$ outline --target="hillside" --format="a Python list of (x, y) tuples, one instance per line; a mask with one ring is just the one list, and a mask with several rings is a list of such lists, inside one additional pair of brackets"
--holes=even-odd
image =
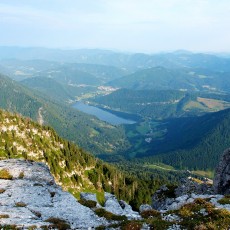
[[(129, 144), (126, 138), (122, 127), (115, 127), (99, 120), (95, 117), (83, 113), (66, 105), (50, 99), (46, 96), (42, 96), (39, 92), (30, 90), (13, 81), (7, 77), (0, 75), (0, 84), (1, 88), (0, 95), (1, 98), (0, 103), (0, 107), (9, 111), (18, 113), (36, 120), (42, 116), (43, 123), (53, 127), (61, 136), (78, 144), (82, 147), (96, 154), (110, 154), (114, 152), (118, 152), (127, 148)], [(84, 137), (91, 137), (91, 141), (87, 138)]]
[(21, 83), (29, 88), (31, 88), (40, 92), (44, 95), (46, 95), (49, 97), (53, 98), (54, 100), (61, 101), (61, 102), (73, 100), (74, 98), (68, 91), (65, 87), (56, 81), (51, 78), (43, 77), (31, 77), (33, 78), (28, 78), (22, 81), (21, 82)]
[(153, 141), (148, 147), (148, 150), (144, 153), (137, 155), (140, 157), (147, 156), (154, 156), (144, 160), (148, 162), (162, 162), (173, 166), (180, 169), (183, 168), (199, 170), (214, 170), (221, 154), (229, 145), (230, 139), (230, 110), (229, 109), (197, 117), (173, 119), (168, 121), (163, 128), (167, 128), (167, 133), (164, 138)]
[(187, 116), (197, 116), (205, 113), (217, 111), (225, 109), (230, 107), (230, 103), (228, 101), (229, 96), (222, 94), (215, 94), (196, 92), (187, 92), (176, 90), (141, 90), (123, 89), (119, 89), (112, 93), (104, 96), (99, 96), (94, 99), (90, 99), (90, 102), (104, 108), (109, 109), (113, 111), (117, 111), (129, 113), (138, 115), (144, 118), (149, 118), (159, 120), (176, 117)]
[[(138, 229), (159, 229), (163, 230), (176, 229), (208, 229), (211, 225), (211, 229), (228, 229), (230, 225), (230, 208), (229, 204), (230, 200), (228, 195), (217, 194), (213, 193), (213, 188), (204, 182), (196, 182), (193, 178), (183, 180), (183, 183), (178, 186), (163, 185), (153, 196), (151, 206), (147, 204), (142, 204), (139, 209), (139, 212), (133, 211), (131, 206), (122, 200), (118, 200), (115, 196), (109, 193), (105, 193), (105, 203), (99, 204), (97, 197), (91, 193), (81, 193), (78, 201), (70, 194), (64, 191), (56, 183), (47, 166), (42, 163), (29, 160), (8, 159), (0, 161), (0, 214), (1, 219), (0, 224), (1, 229), (58, 229), (62, 230), (73, 229)], [(217, 180), (219, 188), (226, 188), (222, 181), (229, 172), (229, 167), (222, 168), (222, 165), (229, 165), (228, 160), (224, 160), (220, 164), (222, 170)], [(224, 183), (230, 181), (225, 179)]]
[(168, 179), (163, 175), (158, 175), (152, 180), (143, 177), (141, 180), (131, 174), (121, 172), (113, 166), (109, 165), (94, 157), (72, 143), (62, 139), (58, 136), (54, 130), (49, 127), (43, 127), (27, 118), (0, 110), (0, 155), (1, 159), (12, 158), (23, 158), (29, 160), (33, 160), (46, 163), (49, 167), (51, 172), (55, 178), (56, 182), (65, 189), (78, 196), (80, 191), (90, 191), (103, 193), (104, 191), (111, 192), (117, 195), (118, 198), (131, 202), (136, 208), (143, 202), (150, 202), (150, 197), (157, 187)]
[(41, 163), (30, 161), (12, 159), (8, 160), (0, 160), (0, 181), (1, 187), (0, 200), (1, 204), (0, 208), (1, 218), (0, 225), (1, 229), (71, 229), (86, 229), (90, 227), (95, 227), (101, 225), (108, 225), (106, 220), (97, 216), (92, 210), (82, 205), (70, 194), (62, 190), (61, 187), (56, 184), (47, 166)]
[(211, 69), (182, 67), (178, 68), (167, 68), (159, 66), (160, 67), (153, 67), (146, 69), (142, 69), (135, 72), (115, 80), (106, 84), (116, 87), (123, 88), (136, 89), (140, 90), (147, 89), (167, 90), (170, 89), (188, 91), (227, 91), (230, 89), (229, 72), (225, 72), (218, 70), (212, 71)]

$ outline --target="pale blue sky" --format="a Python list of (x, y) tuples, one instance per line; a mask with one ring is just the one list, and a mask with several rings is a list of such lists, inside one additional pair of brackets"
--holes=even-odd
[(0, 46), (6, 45), (21, 46), (36, 46), (62, 48), (99, 48), (138, 52), (148, 52), (170, 51), (180, 49), (185, 49), (193, 51), (230, 52), (230, 0), (0, 0), (0, 28), (1, 32), (0, 41)]

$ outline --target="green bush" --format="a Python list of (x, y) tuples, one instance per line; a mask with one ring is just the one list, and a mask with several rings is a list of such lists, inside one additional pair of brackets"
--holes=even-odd
[(103, 217), (107, 219), (108, 220), (122, 221), (127, 220), (127, 217), (125, 216), (116, 215), (110, 212), (109, 212), (102, 208), (98, 208), (100, 209), (96, 209), (95, 212), (99, 217)]
[(87, 207), (91, 208), (95, 208), (97, 204), (97, 202), (90, 200), (81, 199), (77, 201), (79, 202), (79, 203)]
[(152, 210), (148, 210), (141, 212), (142, 219), (143, 218), (148, 219), (149, 218), (156, 217), (160, 217), (161, 215), (162, 214), (158, 211), (153, 209)]
[(230, 195), (228, 195), (224, 197), (217, 202), (222, 205), (229, 204), (230, 204)]
[(1, 169), (0, 172), (0, 179), (11, 180), (13, 179), (13, 177), (9, 172), (9, 171), (5, 169)]
[(9, 218), (9, 215), (7, 214), (0, 214), (0, 219), (3, 218)]
[(54, 224), (50, 226), (48, 226), (55, 229), (64, 230), (70, 229), (70, 225), (64, 220), (59, 218), (53, 217), (51, 217), (46, 220), (44, 221), (47, 222)]
[(16, 205), (14, 206), (19, 207), (26, 207), (28, 205), (23, 202), (18, 202), (14, 204)]
[(19, 177), (19, 179), (23, 179), (24, 177), (24, 172), (20, 172), (18, 179)]

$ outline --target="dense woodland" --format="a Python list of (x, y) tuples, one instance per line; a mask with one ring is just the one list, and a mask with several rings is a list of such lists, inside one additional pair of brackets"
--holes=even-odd
[[(78, 144), (85, 149), (97, 154), (107, 153), (111, 154), (115, 151), (118, 152), (128, 148), (129, 144), (122, 127), (116, 127), (99, 120), (95, 117), (86, 114), (76, 110), (65, 104), (53, 100), (49, 98), (38, 94), (38, 92), (30, 90), (13, 81), (7, 77), (0, 75), (0, 81), (1, 89), (0, 94), (1, 98), (0, 103), (0, 107), (12, 112), (16, 112), (33, 119), (37, 121), (39, 108), (43, 108), (42, 114), (46, 125), (52, 126), (61, 136)], [(90, 137), (90, 141), (87, 137)]]
[(114, 193), (119, 199), (123, 199), (129, 202), (136, 208), (142, 203), (149, 203), (151, 200), (151, 196), (157, 188), (164, 183), (174, 182), (178, 182), (182, 174), (175, 175), (163, 174), (159, 172), (152, 173), (144, 171), (137, 175), (135, 171), (123, 167), (119, 170), (115, 166), (105, 163), (86, 152), (72, 143), (59, 137), (53, 129), (49, 127), (42, 127), (29, 119), (21, 116), (0, 110), (0, 129), (1, 133), (0, 148), (0, 153), (1, 159), (6, 158), (23, 158), (29, 160), (41, 161), (47, 163), (52, 173), (59, 184), (77, 196), (80, 191), (89, 191), (93, 192), (100, 191), (103, 195), (103, 191)]

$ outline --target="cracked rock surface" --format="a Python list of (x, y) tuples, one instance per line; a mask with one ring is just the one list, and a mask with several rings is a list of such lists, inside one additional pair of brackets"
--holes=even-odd
[(1, 225), (16, 225), (25, 229), (35, 225), (38, 229), (42, 226), (47, 226), (52, 225), (52, 223), (45, 221), (50, 218), (57, 218), (65, 221), (73, 229), (87, 229), (91, 227), (95, 227), (101, 225), (107, 225), (107, 221), (103, 218), (98, 217), (92, 210), (78, 203), (74, 197), (69, 193), (62, 190), (60, 186), (56, 185), (54, 179), (46, 165), (42, 163), (12, 159), (8, 160), (4, 160), (0, 161), (0, 171), (8, 171), (13, 178), (9, 179), (1, 177), (0, 182), (0, 214), (5, 218), (1, 218)]

